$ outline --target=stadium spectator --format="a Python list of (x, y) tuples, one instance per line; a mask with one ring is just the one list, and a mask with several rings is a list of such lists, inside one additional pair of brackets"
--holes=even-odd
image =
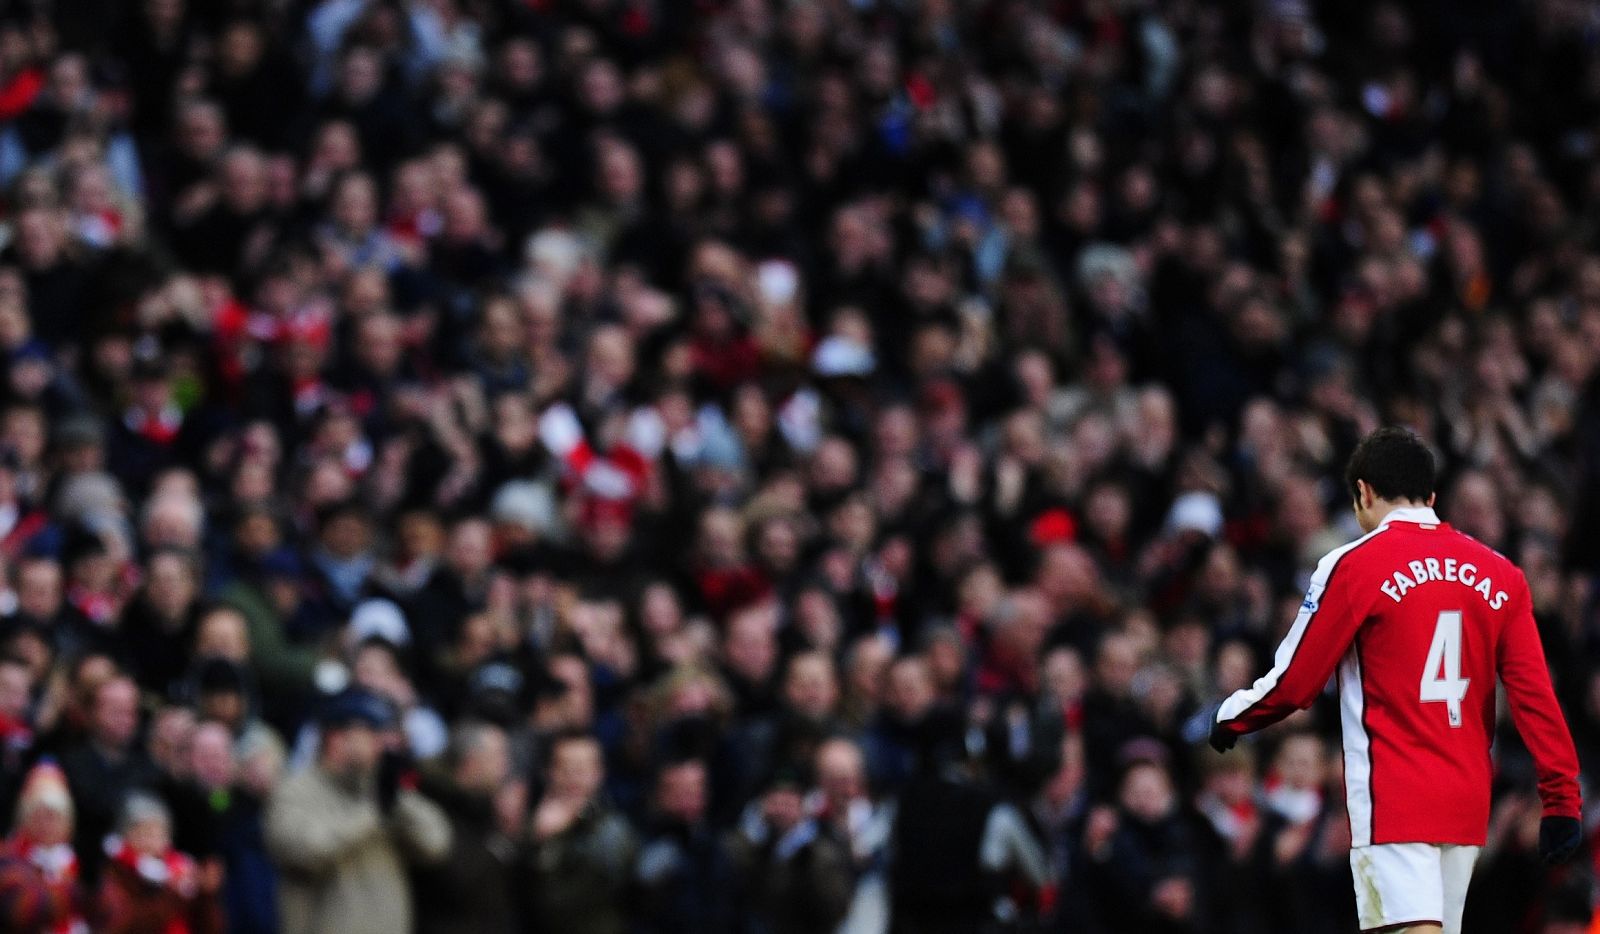
[[(455, 728), (447, 758), (448, 773), (438, 778), (424, 778), (422, 790), (443, 809), (452, 826), (450, 855), (436, 867), (424, 869), (416, 876), (418, 912), (417, 929), (421, 934), (482, 931), (491, 934), (513, 931), (513, 899), (517, 896), (512, 864), (519, 835), (515, 802), (506, 803), (508, 789), (513, 799), (525, 790), (511, 784), (511, 756), (505, 732), (492, 724), (467, 722)], [(507, 807), (512, 810), (508, 828)]]
[(74, 814), (72, 797), (63, 775), (54, 763), (44, 762), (31, 769), (23, 783), (17, 804), (15, 829), (0, 848), (0, 918), (6, 921), (8, 929), (24, 932), (52, 932), (83, 924), (89, 905), (80, 881), (78, 858), (72, 846)]
[(60, 760), (76, 805), (75, 844), (86, 882), (92, 886), (99, 882), (98, 871), (105, 859), (104, 840), (113, 830), (125, 798), (134, 791), (153, 791), (159, 782), (159, 772), (144, 749), (137, 744), (140, 721), (137, 685), (127, 676), (113, 675), (91, 690), (85, 738), (64, 751)]
[(116, 834), (106, 840), (107, 859), (93, 916), (96, 930), (121, 934), (153, 934), (180, 931), (192, 934), (215, 934), (226, 929), (219, 891), (223, 880), (220, 863), (197, 864), (190, 856), (174, 849), (171, 844), (171, 817), (161, 800), (136, 792), (123, 801)]
[(740, 915), (735, 859), (728, 842), (709, 823), (708, 769), (702, 760), (688, 759), (663, 765), (655, 781), (651, 829), (638, 850), (634, 881), (640, 898), (634, 906), (636, 928), (654, 934), (679, 934), (692, 931), (735, 932)]
[(386, 745), (395, 740), (393, 713), (386, 701), (362, 689), (351, 689), (327, 701), (319, 714), (320, 738), (315, 764), (288, 777), (270, 796), (265, 817), (266, 843), (281, 869), (279, 909), (283, 932), (411, 930), (413, 915), (406, 866), (435, 863), (447, 857), (450, 845), (450, 822), (437, 806), (413, 789), (397, 759), (403, 754)]
[(579, 733), (557, 734), (550, 748), (544, 793), (531, 810), (523, 869), (527, 885), (527, 920), (533, 927), (608, 934), (628, 931), (630, 922), (627, 896), (632, 881), (639, 840), (627, 820), (603, 800), (604, 762), (600, 745), (592, 738)]

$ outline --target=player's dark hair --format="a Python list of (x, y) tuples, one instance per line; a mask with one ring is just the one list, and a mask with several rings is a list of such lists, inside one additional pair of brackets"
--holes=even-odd
[(1359, 443), (1349, 459), (1345, 476), (1346, 487), (1352, 498), (1359, 497), (1357, 481), (1365, 481), (1379, 498), (1393, 502), (1405, 501), (1424, 502), (1435, 492), (1435, 462), (1431, 450), (1412, 431), (1397, 427), (1385, 427), (1374, 431)]

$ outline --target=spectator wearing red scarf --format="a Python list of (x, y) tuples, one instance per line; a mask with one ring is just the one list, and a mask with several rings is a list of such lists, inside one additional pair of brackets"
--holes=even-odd
[(18, 801), (15, 833), (0, 846), (0, 929), (23, 934), (88, 934), (82, 913), (77, 860), (71, 844), (74, 810), (64, 775), (53, 762), (44, 762), (30, 770)]
[(106, 838), (107, 861), (96, 902), (96, 929), (104, 934), (211, 934), (223, 931), (225, 924), (219, 892), (222, 881), (220, 864), (197, 865), (191, 857), (172, 848), (169, 810), (158, 798), (134, 793), (125, 802), (119, 822), (119, 833)]

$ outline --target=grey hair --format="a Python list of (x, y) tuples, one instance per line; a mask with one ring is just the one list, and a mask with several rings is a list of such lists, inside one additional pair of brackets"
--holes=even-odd
[(126, 509), (126, 501), (116, 480), (111, 474), (102, 471), (76, 474), (68, 477), (62, 484), (56, 498), (56, 512), (67, 520), (85, 520), (122, 517)]
[(180, 493), (165, 493), (149, 501), (142, 510), (141, 519), (141, 529), (147, 531), (161, 512), (171, 511), (178, 515), (187, 527), (197, 536), (204, 531), (204, 509), (201, 503), (196, 499)]
[(169, 808), (161, 799), (149, 793), (136, 791), (126, 796), (119, 811), (117, 827), (120, 833), (125, 834), (135, 826), (150, 820), (159, 820), (170, 827), (172, 822)]
[(452, 730), (448, 750), (448, 759), (452, 766), (458, 766), (484, 747), (490, 735), (504, 732), (500, 727), (483, 721), (469, 720), (459, 724)]

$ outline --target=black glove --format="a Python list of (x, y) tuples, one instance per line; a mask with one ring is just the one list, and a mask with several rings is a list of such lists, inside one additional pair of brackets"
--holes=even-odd
[(1541, 820), (1539, 840), (1539, 853), (1545, 865), (1554, 865), (1565, 862), (1572, 858), (1581, 845), (1583, 837), (1580, 821), (1576, 818), (1561, 816), (1546, 816)]
[(378, 802), (381, 811), (386, 815), (391, 812), (398, 797), (399, 792), (412, 772), (413, 764), (408, 754), (398, 750), (388, 750), (383, 753), (379, 763), (376, 786)]
[(1233, 749), (1240, 735), (1224, 728), (1222, 724), (1217, 723), (1212, 726), (1208, 741), (1211, 747), (1221, 754)]

